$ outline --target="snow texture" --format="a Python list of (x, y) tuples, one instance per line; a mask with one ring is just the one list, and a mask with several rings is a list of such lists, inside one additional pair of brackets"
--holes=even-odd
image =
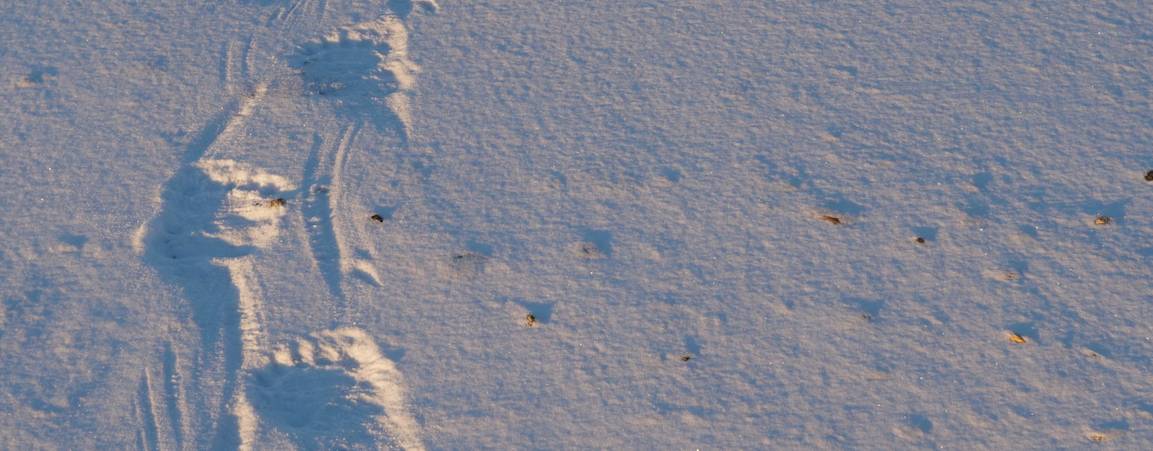
[(0, 8), (0, 341), (0, 449), (1087, 449), (1153, 449), (1153, 121), (1153, 9), (1140, 2), (847, 1), (843, 2), (655, 1), (244, 0), (236, 2), (6, 2)]

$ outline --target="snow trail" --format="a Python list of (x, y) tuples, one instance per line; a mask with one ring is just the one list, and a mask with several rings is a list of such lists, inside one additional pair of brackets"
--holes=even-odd
[[(176, 448), (184, 447), (184, 437), (195, 437), (197, 447), (235, 447), (248, 450), (258, 445), (262, 418), (278, 415), (267, 402), (254, 402), (245, 383), (254, 373), (277, 371), (281, 355), (268, 352), (258, 254), (277, 239), (296, 187), (285, 178), (220, 155), (238, 156), (243, 144), (243, 127), (268, 95), (268, 84), (256, 82), (251, 92), (228, 103), (188, 144), (182, 166), (162, 189), (160, 210), (136, 235), (134, 247), (164, 279), (182, 289), (188, 313), (200, 332), (199, 352), (190, 382), (196, 393), (191, 417), (182, 394), (184, 390), (176, 353), (168, 345), (164, 354), (166, 416)], [(315, 132), (304, 170), (301, 215), (305, 229), (302, 242), (310, 251), (342, 321), (349, 321), (350, 309), (344, 286), (346, 274), (378, 286), (381, 280), (372, 263), (352, 256), (344, 175), (356, 149), (356, 141), (364, 122), (358, 115), (375, 113), (363, 109), (382, 106), (392, 114), (376, 125), (396, 131), (405, 143), (411, 134), (411, 111), (407, 97), (419, 68), (407, 56), (407, 26), (396, 16), (388, 13), (378, 19), (340, 28), (306, 49), (298, 64), (308, 87), (319, 94), (340, 98), (344, 114), (354, 114), (351, 124), (343, 127), (333, 145), (326, 146), (322, 135)], [(366, 430), (367, 443), (393, 442), (406, 449), (422, 449), (417, 422), (407, 411), (400, 373), (363, 330), (339, 327), (298, 342), (294, 349), (327, 373), (336, 371), (371, 388), (363, 397), (370, 414), (354, 417), (373, 419), (376, 425)], [(237, 41), (226, 43), (222, 57), (221, 80), (229, 92), (250, 79), (256, 39), (250, 37), (246, 46)], [(161, 447), (161, 432), (149, 377), (145, 373), (139, 405), (143, 440), (151, 448)], [(308, 10), (309, 0), (301, 0), (280, 15), (281, 22), (291, 20), (297, 11)], [(340, 357), (343, 363), (332, 365), (324, 359)]]

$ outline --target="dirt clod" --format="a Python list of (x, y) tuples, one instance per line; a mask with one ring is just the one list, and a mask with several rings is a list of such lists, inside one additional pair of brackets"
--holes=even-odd
[(381, 215), (377, 214), (374, 214), (369, 218), (374, 221), (383, 223), (384, 219)]
[(821, 215), (819, 219), (834, 225), (839, 225), (843, 223), (840, 217), (829, 215)]

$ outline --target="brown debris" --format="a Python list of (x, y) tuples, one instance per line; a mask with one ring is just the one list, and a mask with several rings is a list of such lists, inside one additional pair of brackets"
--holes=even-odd
[(842, 224), (841, 218), (835, 216), (829, 215), (821, 215), (818, 219), (829, 223), (834, 225), (838, 225)]

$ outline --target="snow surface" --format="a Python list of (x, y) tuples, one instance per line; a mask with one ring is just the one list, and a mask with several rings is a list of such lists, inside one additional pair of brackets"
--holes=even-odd
[(1153, 8), (1144, 2), (746, 1), (414, 1), (263, 0), (230, 2), (0, 2), (0, 393), (0, 449), (466, 449), (470, 448), (759, 449), (777, 448), (1153, 449), (1153, 184), (1143, 177), (1153, 166)]

